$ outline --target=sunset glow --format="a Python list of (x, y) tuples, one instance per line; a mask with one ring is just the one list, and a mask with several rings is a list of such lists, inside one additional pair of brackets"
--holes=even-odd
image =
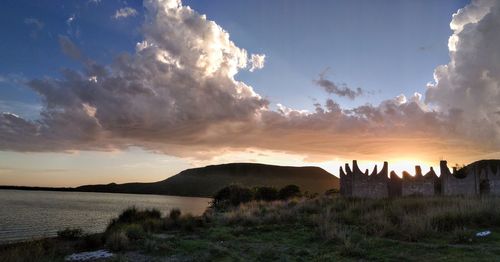
[[(45, 5), (35, 2), (23, 1), (30, 11), (25, 13), (13, 4), (1, 9), (7, 20), (0, 28), (8, 36), (2, 41), (0, 75), (0, 184), (19, 185), (74, 186), (79, 184), (162, 180), (188, 168), (224, 163), (245, 162), (298, 166), (319, 166), (337, 176), (339, 167), (356, 159), (364, 170), (389, 161), (389, 169), (400, 174), (405, 170), (413, 174), (415, 165), (420, 165), (425, 173), (433, 166), (436, 171), (441, 158), (462, 165), (484, 158), (500, 157), (499, 70), (496, 30), (490, 29), (500, 17), (495, 1), (414, 1), (388, 2), (384, 5), (355, 1), (328, 1), (313, 4), (297, 1), (238, 3), (222, 0), (211, 3), (189, 0), (145, 0), (127, 4), (119, 1), (55, 2)], [(394, 17), (386, 15), (402, 13), (406, 15)], [(353, 20), (354, 9), (359, 19)]]

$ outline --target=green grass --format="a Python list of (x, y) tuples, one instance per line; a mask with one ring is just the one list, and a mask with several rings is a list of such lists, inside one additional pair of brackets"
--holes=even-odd
[[(500, 204), (500, 198), (407, 198), (379, 200), (346, 199), (334, 196), (323, 196), (310, 199), (306, 198), (269, 202), (250, 202), (223, 212), (208, 210), (201, 218), (177, 213), (160, 217), (150, 210), (144, 214), (139, 210), (125, 212), (134, 215), (116, 220), (103, 235), (103, 246), (117, 244), (118, 261), (133, 261), (130, 253), (141, 254), (151, 260), (212, 261), (355, 261), (363, 260), (374, 261), (489, 261), (500, 260)], [(32, 242), (21, 248), (17, 246), (0, 248), (0, 261), (24, 261), (3, 259), (4, 257), (23, 256), (22, 251), (35, 255), (41, 261), (55, 261), (76, 250), (86, 250), (83, 238), (72, 242), (61, 239), (47, 248), (38, 242)], [(475, 237), (475, 233), (487, 229), (494, 233), (484, 238)], [(92, 249), (100, 241), (94, 241)]]

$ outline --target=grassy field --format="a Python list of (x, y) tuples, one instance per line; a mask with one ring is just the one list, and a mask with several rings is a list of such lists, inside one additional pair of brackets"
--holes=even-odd
[[(423, 198), (402, 198), (390, 200), (374, 200), (346, 199), (335, 196), (321, 196), (313, 198), (299, 198), (266, 202), (251, 202), (221, 211), (208, 210), (201, 218), (181, 214), (177, 210), (163, 216), (153, 210), (141, 210), (129, 209), (111, 223), (105, 233), (86, 236), (75, 235), (70, 231), (58, 238), (0, 247), (0, 261), (61, 261), (72, 252), (105, 248), (118, 254), (110, 261), (347, 261), (500, 261), (500, 198), (447, 198), (443, 197)], [(491, 234), (485, 237), (476, 237), (475, 233), (489, 229)]]

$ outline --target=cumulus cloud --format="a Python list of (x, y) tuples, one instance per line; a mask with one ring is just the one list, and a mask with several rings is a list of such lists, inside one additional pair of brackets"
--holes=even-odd
[(360, 87), (353, 89), (349, 87), (345, 83), (339, 84), (333, 82), (327, 79), (326, 79), (325, 75), (327, 71), (326, 70), (319, 75), (319, 79), (315, 80), (315, 83), (319, 86), (323, 88), (327, 93), (336, 95), (340, 97), (346, 97), (352, 100), (353, 100), (357, 97), (363, 95), (364, 92)]
[(135, 16), (139, 13), (133, 8), (129, 7), (125, 7), (117, 10), (113, 16), (114, 19), (121, 19), (133, 16)]
[[(28, 86), (40, 95), (43, 106), (39, 119), (31, 121), (11, 113), (0, 114), (0, 150), (29, 151), (114, 150), (137, 146), (171, 155), (204, 159), (228, 149), (234, 150), (256, 148), (305, 154), (311, 157), (327, 156), (358, 157), (399, 157), (405, 152), (422, 155), (445, 156), (469, 153), (488, 152), (498, 149), (498, 98), (499, 54), (495, 48), (499, 38), (494, 30), (499, 19), (498, 7), (492, 7), (480, 18), (467, 20), (461, 16), (469, 16), (466, 11), (454, 16), (453, 21), (470, 21), (455, 32), (457, 40), (454, 50), (450, 50), (451, 63), (435, 70), (436, 83), (429, 86), (425, 99), (418, 92), (409, 97), (401, 95), (375, 105), (367, 104), (351, 108), (342, 108), (334, 99), (327, 99), (324, 104), (316, 103), (313, 112), (278, 105), (276, 110), (270, 110), (268, 101), (255, 92), (251, 86), (235, 79), (236, 74), (249, 66), (257, 68), (263, 64), (265, 56), (249, 56), (246, 50), (237, 46), (230, 40), (229, 33), (212, 21), (176, 0), (148, 0), (143, 3), (146, 11), (142, 42), (137, 43), (135, 53), (119, 55), (111, 65), (99, 65), (83, 55), (75, 44), (65, 37), (59, 39), (62, 50), (82, 63), (83, 70), (63, 70), (61, 77), (28, 80)], [(362, 94), (363, 90), (335, 84), (321, 73), (317, 84), (332, 94), (353, 99)], [(469, 138), (480, 136), (492, 142), (481, 144), (469, 142)]]
[(252, 53), (250, 62), (251, 64), (251, 69), (250, 67), (249, 71), (252, 72), (257, 69), (261, 69), (264, 67), (265, 59), (265, 54), (253, 54)]
[(428, 85), (425, 100), (428, 104), (435, 106), (439, 110), (456, 119), (456, 128), (467, 137), (475, 139), (478, 143), (491, 146), (497, 149), (500, 145), (500, 53), (498, 47), (500, 43), (500, 35), (497, 30), (500, 26), (500, 1), (473, 1), (469, 5), (455, 13), (450, 24), (453, 34), (449, 39), (450, 61), (447, 65), (438, 66), (434, 73), (435, 82)]
[[(39, 94), (44, 105), (40, 120), (32, 122), (10, 114), (3, 114), (0, 120), (0, 131), (3, 142), (2, 149), (26, 151), (71, 150), (82, 148), (119, 148), (134, 144), (150, 147), (157, 143), (172, 144), (193, 143), (204, 138), (213, 136), (213, 127), (227, 123), (243, 123), (257, 117), (262, 109), (267, 107), (268, 101), (256, 94), (251, 87), (235, 79), (236, 72), (248, 66), (247, 51), (238, 47), (229, 39), (229, 34), (216, 24), (177, 1), (145, 1), (147, 20), (144, 27), (144, 41), (138, 44), (137, 52), (131, 55), (125, 54), (118, 57), (113, 65), (101, 66), (84, 57), (74, 43), (64, 36), (59, 37), (61, 49), (69, 56), (83, 62), (84, 71), (77, 71), (68, 69), (64, 70), (61, 78), (34, 79), (28, 82), (29, 87)], [(18, 136), (17, 140), (10, 136)]]

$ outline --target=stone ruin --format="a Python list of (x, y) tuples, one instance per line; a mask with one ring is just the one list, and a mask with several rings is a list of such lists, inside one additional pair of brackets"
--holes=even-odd
[(381, 198), (407, 196), (462, 195), (482, 195), (487, 194), (496, 195), (500, 195), (500, 160), (484, 160), (478, 161), (459, 169), (454, 168), (451, 173), (447, 165), (447, 161), (440, 161), (440, 177), (436, 174), (432, 167), (427, 173), (423, 174), (420, 166), (415, 166), (415, 174), (411, 175), (405, 170), (400, 178), (394, 171), (388, 172), (388, 162), (384, 162), (381, 172), (377, 172), (376, 164), (370, 175), (368, 169), (363, 172), (359, 169), (356, 159), (352, 162), (352, 170), (347, 163), (344, 168), (340, 167), (340, 191), (341, 195), (346, 197), (367, 198)]

